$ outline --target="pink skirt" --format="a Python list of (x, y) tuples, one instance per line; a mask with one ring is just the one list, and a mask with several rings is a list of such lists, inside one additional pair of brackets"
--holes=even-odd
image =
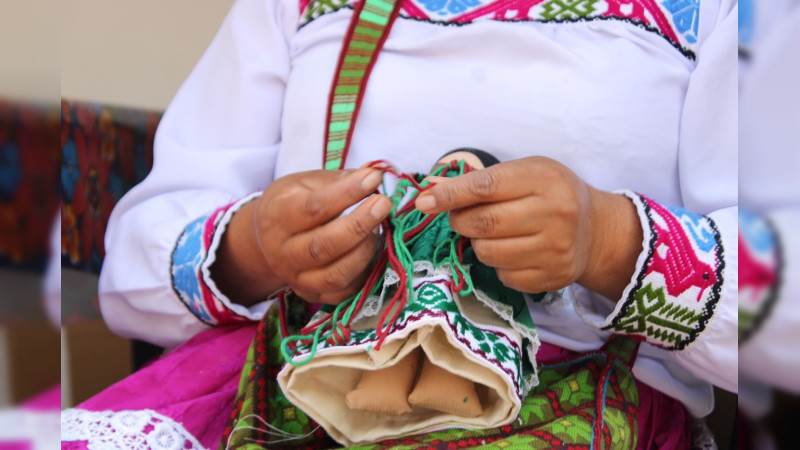
[[(197, 448), (216, 448), (228, 422), (248, 349), (254, 336), (257, 323), (211, 329), (199, 334), (174, 350), (72, 409), (64, 411), (62, 415), (62, 449), (86, 449), (90, 437), (95, 442), (102, 442), (114, 448), (188, 449)], [(691, 437), (688, 414), (681, 403), (642, 383), (637, 383), (639, 395), (639, 430), (638, 449), (691, 449)], [(536, 358), (540, 364), (573, 355), (573, 352), (543, 342)]]

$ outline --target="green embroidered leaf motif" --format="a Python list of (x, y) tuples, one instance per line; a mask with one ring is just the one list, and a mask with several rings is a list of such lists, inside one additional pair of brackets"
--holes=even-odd
[(517, 357), (517, 356), (513, 349), (506, 345), (501, 343), (497, 343), (493, 348), (492, 354), (495, 356), (500, 363), (504, 363)]
[(622, 442), (631, 440), (630, 426), (626, 415), (617, 409), (610, 408), (606, 410), (605, 417), (605, 422), (609, 429), (611, 436), (612, 442)]
[(574, 407), (583, 404), (592, 400), (595, 395), (595, 391), (593, 387), (594, 381), (588, 370), (582, 370), (573, 376), (565, 378), (562, 382), (558, 383), (558, 387), (560, 390), (559, 398), (560, 402), (570, 407)]
[(559, 19), (574, 19), (583, 18), (589, 16), (596, 11), (595, 4), (598, 0), (552, 0), (545, 4), (542, 14), (542, 17), (548, 20)]
[(560, 435), (566, 434), (571, 435), (578, 430), (573, 429), (577, 426), (570, 418), (563, 418), (551, 422), (550, 426), (550, 430), (553, 434)]
[(659, 310), (666, 302), (664, 289), (661, 287), (654, 289), (652, 284), (649, 284), (636, 291), (633, 301), (629, 306), (623, 318), (616, 326), (617, 330), (629, 333), (641, 333), (645, 331), (647, 327), (647, 322), (651, 314)]
[(416, 291), (416, 298), (419, 303), (424, 305), (429, 309), (444, 309), (442, 304), (450, 301), (447, 296), (441, 288), (433, 284), (426, 284)]
[[(541, 422), (555, 417), (551, 404), (542, 396), (538, 396), (525, 401), (520, 411), (520, 415), (525, 423), (536, 422)], [(536, 420), (532, 421), (530, 416), (535, 416)]]
[(304, 18), (308, 21), (328, 12), (336, 11), (347, 4), (347, 0), (313, 0), (305, 11)]
[(464, 317), (459, 314), (455, 314), (452, 318), (453, 323), (456, 328), (456, 332), (461, 335), (464, 336), (472, 332), (473, 327)]

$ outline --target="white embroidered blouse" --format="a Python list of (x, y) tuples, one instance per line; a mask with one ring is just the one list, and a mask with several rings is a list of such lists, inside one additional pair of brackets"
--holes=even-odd
[[(713, 409), (712, 383), (735, 392), (737, 385), (737, 5), (733, 0), (406, 0), (370, 77), (346, 166), (355, 168), (370, 160), (386, 159), (405, 172), (425, 172), (445, 151), (466, 146), (488, 150), (502, 161), (540, 154), (562, 162), (595, 187), (628, 195), (639, 209), (645, 238), (636, 273), (621, 299), (608, 300), (574, 285), (555, 303), (530, 305), (542, 341), (579, 351), (597, 349), (612, 331), (640, 335), (651, 345), (643, 345), (633, 371), (638, 379), (682, 401), (693, 415), (703, 416)], [(224, 228), (236, 208), (281, 175), (321, 168), (327, 100), (341, 44), (352, 14), (351, 0), (238, 0), (211, 45), (168, 108), (156, 136), (154, 171), (119, 202), (111, 217), (106, 238), (107, 254), (101, 277), (100, 300), (105, 319), (115, 332), (170, 347), (209, 327), (239, 320), (258, 320), (268, 303), (247, 309), (230, 301), (217, 289), (208, 270)]]

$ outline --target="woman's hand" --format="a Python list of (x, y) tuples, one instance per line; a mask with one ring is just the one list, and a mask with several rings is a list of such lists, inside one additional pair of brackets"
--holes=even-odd
[(555, 291), (577, 282), (613, 300), (617, 300), (633, 275), (636, 260), (642, 248), (642, 230), (634, 205), (623, 196), (594, 189), (561, 163), (545, 157), (530, 157), (495, 165), (483, 170), (474, 171), (438, 184), (419, 196), (415, 204), (420, 211), (431, 214), (449, 211), (450, 224), (455, 231), (472, 239), (472, 246), (480, 262), (496, 268), (500, 280), (509, 287), (525, 292)]
[(258, 199), (245, 205), (235, 213), (227, 230), (212, 270), (215, 281), (223, 292), (233, 301), (247, 305), (254, 304), (281, 287), (289, 286), (300, 296), (310, 302), (336, 304), (355, 294), (362, 286), (377, 248), (378, 236), (373, 231), (390, 212), (391, 202), (386, 196), (375, 195), (367, 199), (347, 215), (340, 216), (346, 209), (371, 195), (381, 182), (381, 172), (371, 169), (344, 171), (311, 171), (289, 175), (273, 182)]

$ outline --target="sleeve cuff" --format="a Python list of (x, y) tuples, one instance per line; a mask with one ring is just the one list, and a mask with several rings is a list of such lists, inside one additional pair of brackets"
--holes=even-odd
[(255, 321), (259, 320), (266, 310), (268, 305), (265, 301), (249, 308), (231, 302), (225, 295), (220, 292), (210, 275), (210, 268), (216, 258), (216, 251), (219, 247), (224, 232), (234, 213), (245, 204), (260, 196), (260, 193), (254, 193), (236, 202), (218, 209), (191, 222), (180, 235), (172, 252), (171, 263), (171, 279), (173, 290), (181, 301), (194, 316), (207, 325), (218, 326), (234, 322)]
[(746, 212), (740, 211), (738, 216), (739, 228), (738, 242), (739, 252), (738, 339), (740, 345), (744, 344), (759, 328), (771, 311), (778, 294), (782, 269), (782, 256), (780, 250), (781, 246), (776, 232), (770, 221)]
[(722, 240), (715, 223), (708, 217), (691, 213), (679, 208), (664, 206), (644, 196), (628, 191), (618, 191), (633, 202), (637, 209), (643, 228), (643, 250), (637, 261), (635, 273), (610, 315), (593, 319), (584, 311), (577, 311), (590, 325), (616, 333), (639, 336), (651, 344), (669, 350), (682, 350), (692, 344), (703, 332), (713, 316), (721, 295), (724, 265)]

